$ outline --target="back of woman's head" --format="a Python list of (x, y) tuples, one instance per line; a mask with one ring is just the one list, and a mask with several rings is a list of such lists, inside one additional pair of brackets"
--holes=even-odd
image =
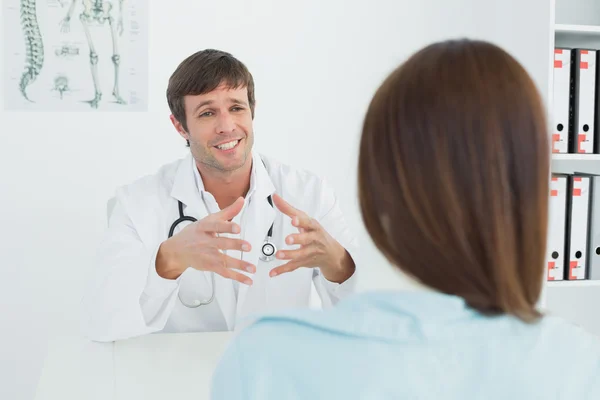
[(492, 44), (479, 41), (457, 40), (433, 44), (416, 53), (386, 79), (373, 98), (364, 122), (359, 159), (359, 196), (363, 220), (376, 245), (391, 262), (426, 285), (442, 292), (463, 297), (470, 306), (486, 314), (512, 314), (529, 321), (538, 317), (535, 307), (542, 287), (546, 241), (549, 168), (549, 145), (543, 106), (535, 85), (520, 64), (506, 52)]

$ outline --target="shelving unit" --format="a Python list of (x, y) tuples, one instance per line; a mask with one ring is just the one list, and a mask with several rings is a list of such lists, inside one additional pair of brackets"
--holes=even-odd
[[(558, 47), (600, 49), (600, 2), (596, 0), (552, 0), (554, 9), (550, 16), (552, 29), (551, 36), (550, 60), (554, 59), (554, 49)], [(600, 314), (597, 310), (596, 304), (600, 304), (600, 280), (581, 280), (573, 281), (565, 280), (563, 281), (545, 281), (544, 288), (544, 299), (542, 308), (551, 313), (562, 317), (586, 328), (592, 332), (600, 335)], [(600, 154), (556, 154), (552, 155), (552, 173), (569, 173), (580, 172), (596, 174), (600, 174)], [(553, 72), (549, 77), (549, 111), (552, 116)]]
[(556, 153), (552, 155), (552, 173), (561, 173), (570, 174), (576, 172), (584, 172), (596, 174), (600, 174), (600, 154), (558, 154)]
[(600, 287), (600, 280), (584, 280), (570, 281), (567, 280), (563, 281), (557, 281), (547, 282), (547, 286), (551, 288), (578, 287)]
[(600, 162), (600, 154), (560, 154), (556, 153), (552, 155), (552, 161), (574, 161), (595, 162)]
[(586, 25), (575, 25), (559, 24), (555, 24), (554, 28), (555, 34), (561, 35), (562, 34), (577, 34), (596, 35), (600, 35), (600, 26)]

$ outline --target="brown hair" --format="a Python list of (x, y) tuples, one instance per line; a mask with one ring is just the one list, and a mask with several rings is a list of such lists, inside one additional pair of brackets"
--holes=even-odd
[(390, 262), (426, 285), (444, 293), (460, 296), (472, 307), (487, 315), (508, 313), (527, 321), (534, 321), (541, 315), (535, 308), (543, 284), (549, 181), (549, 146), (544, 109), (537, 89), (525, 70), (512, 56), (493, 44), (465, 39), (440, 42), (427, 46), (411, 57), (385, 80), (370, 103), (363, 127), (359, 159), (359, 198), (363, 221), (376, 246)]
[(186, 115), (184, 104), (184, 96), (205, 94), (215, 89), (221, 84), (225, 84), (231, 88), (247, 87), (249, 105), (253, 118), (255, 103), (254, 82), (252, 76), (245, 65), (229, 53), (213, 49), (206, 49), (192, 54), (182, 61), (170, 77), (166, 93), (168, 105), (174, 117), (182, 124), (183, 128), (187, 131)]

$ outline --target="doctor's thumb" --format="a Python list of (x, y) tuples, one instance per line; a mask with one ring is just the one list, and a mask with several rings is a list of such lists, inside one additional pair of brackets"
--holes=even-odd
[(242, 209), (246, 200), (242, 197), (240, 197), (230, 205), (224, 208), (220, 213), (224, 219), (229, 220), (233, 219)]

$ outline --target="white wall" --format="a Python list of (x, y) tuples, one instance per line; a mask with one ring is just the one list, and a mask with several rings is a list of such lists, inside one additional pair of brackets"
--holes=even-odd
[(508, 49), (528, 68), (545, 97), (548, 87), (550, 0), (422, 0), (418, 1), (382, 0), (362, 1), (332, 0), (278, 1), (274, 0), (188, 1), (152, 1), (149, 26), (149, 110), (145, 113), (17, 113), (0, 111), (0, 269), (1, 322), (0, 395), (2, 399), (32, 399), (42, 366), (48, 337), (76, 329), (78, 304), (84, 276), (105, 223), (105, 202), (116, 186), (156, 170), (160, 165), (184, 154), (184, 144), (170, 125), (164, 93), (169, 75), (183, 58), (201, 48), (211, 47), (228, 50), (245, 62), (254, 75), (257, 87), (256, 148), (297, 166), (309, 168), (327, 177), (338, 191), (351, 224), (361, 238), (364, 274), (361, 287), (385, 286), (391, 276), (363, 233), (356, 199), (355, 168), (361, 119), (372, 94), (385, 75), (409, 54), (431, 41), (464, 35), (492, 40)]

